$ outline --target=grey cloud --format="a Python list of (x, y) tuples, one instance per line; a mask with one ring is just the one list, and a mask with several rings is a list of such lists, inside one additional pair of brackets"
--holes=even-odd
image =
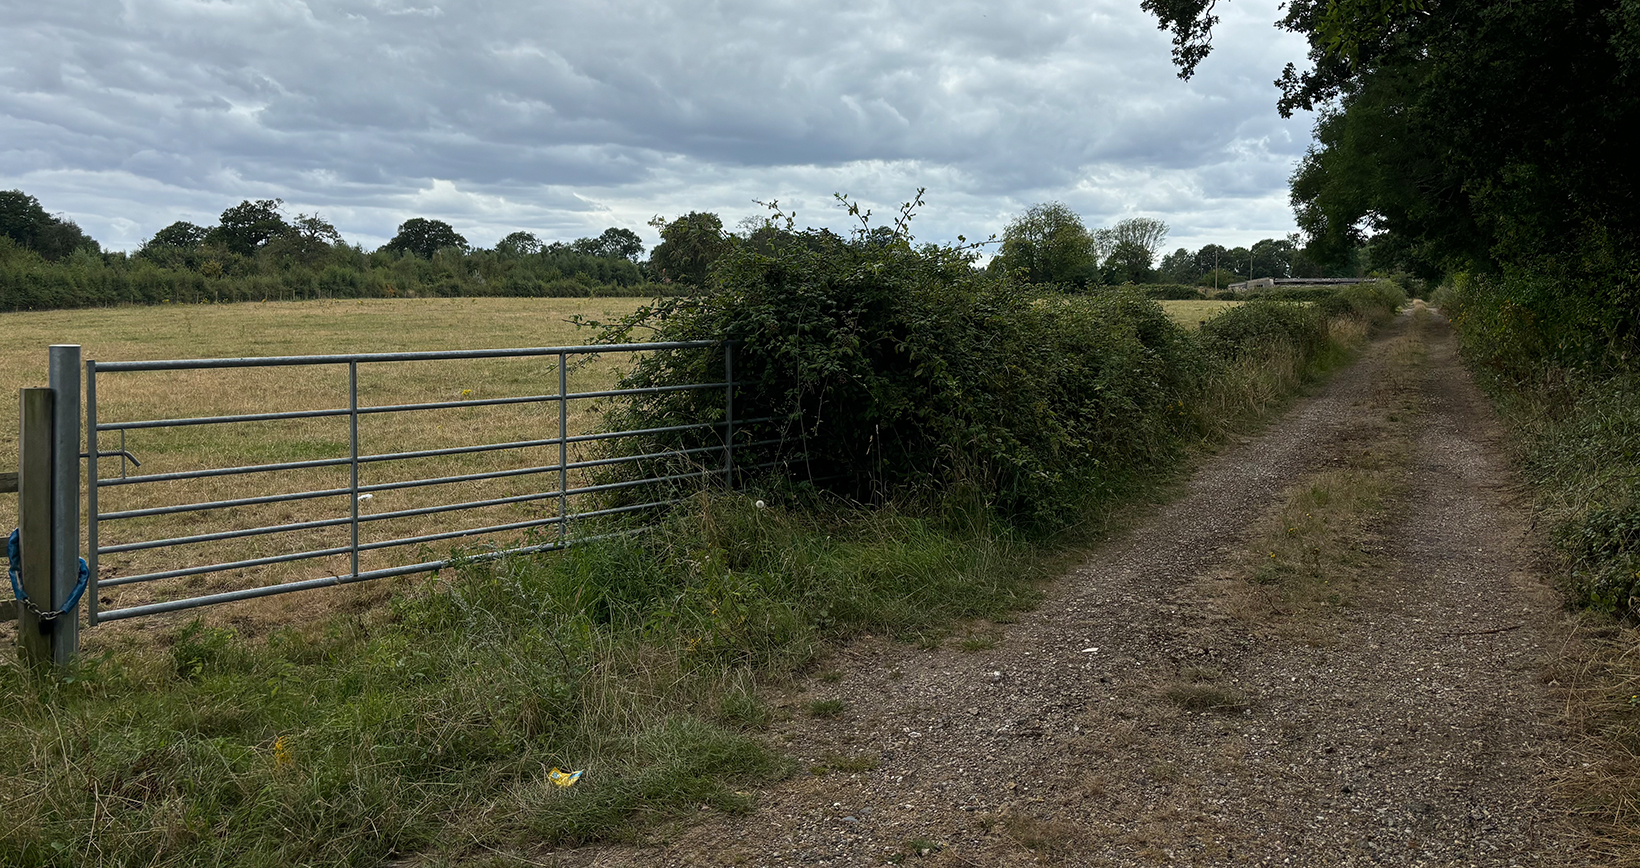
[[(1217, 54), (1190, 85), (1174, 79), (1165, 39), (1132, 0), (1036, 2), (1025, 8), (966, 2), (847, 0), (820, 7), (804, 2), (533, 2), (506, 0), (471, 3), (129, 0), (122, 5), (7, 3), (0, 3), (8, 59), (0, 61), (0, 185), (21, 186), (49, 201), (55, 183), (78, 204), (90, 196), (62, 179), (88, 172), (116, 189), (81, 222), (116, 247), (175, 219), (174, 210), (271, 194), (326, 209), (350, 237), (384, 238), (411, 207), (466, 201), (476, 230), (522, 223), (595, 230), (599, 221), (640, 228), (649, 214), (709, 206), (735, 219), (752, 200), (813, 183), (803, 194), (818, 202), (833, 189), (859, 189), (895, 202), (923, 184), (955, 210), (937, 222), (971, 234), (999, 229), (1006, 215), (1042, 199), (1084, 200), (1101, 215), (1160, 203), (1179, 208), (1190, 190), (1210, 199), (1284, 198), (1284, 178), (1307, 140), (1305, 122), (1276, 119), (1271, 79), (1303, 46), (1270, 32), (1274, 6), (1238, 0), (1225, 15)], [(1163, 196), (1145, 192), (1146, 178), (1190, 174)], [(436, 179), (477, 199), (427, 199)], [(1120, 179), (1121, 189), (1076, 193), (1097, 178)], [(131, 214), (108, 214), (116, 201), (138, 205)]]

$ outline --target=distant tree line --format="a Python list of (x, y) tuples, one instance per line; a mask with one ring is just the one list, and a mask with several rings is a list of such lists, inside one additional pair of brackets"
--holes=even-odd
[(146, 304), (328, 298), (436, 296), (520, 296), (657, 295), (674, 289), (658, 282), (643, 258), (644, 244), (636, 232), (615, 226), (595, 237), (545, 243), (528, 231), (512, 232), (490, 249), (475, 247), (445, 221), (420, 217), (405, 220), (390, 241), (373, 251), (345, 242), (335, 227), (316, 213), (288, 216), (279, 199), (247, 200), (224, 210), (213, 227), (180, 220), (158, 231), (134, 253), (104, 252), (71, 221), (48, 214), (34, 197), (16, 190), (0, 193), (0, 310), (61, 308), (128, 303)]
[(1264, 239), (1247, 248), (1208, 244), (1197, 250), (1182, 248), (1162, 254), (1170, 228), (1164, 221), (1145, 217), (1126, 218), (1109, 227), (1091, 229), (1062, 202), (1037, 203), (1006, 225), (998, 254), (988, 267), (1016, 272), (1029, 283), (1082, 287), (1129, 284), (1170, 284), (1219, 288), (1251, 278), (1360, 276), (1367, 270), (1396, 271), (1397, 262), (1377, 254), (1371, 241), (1325, 261), (1304, 246), (1296, 233), (1280, 239)]
[[(1250, 248), (1209, 244), (1197, 250), (1182, 248), (1162, 254), (1170, 228), (1161, 220), (1143, 217), (1124, 219), (1109, 227), (1091, 229), (1062, 202), (1035, 204), (1008, 223), (985, 271), (1017, 278), (1025, 283), (1080, 290), (1134, 284), (1186, 291), (1220, 289), (1252, 277), (1341, 277), (1401, 271), (1400, 263), (1370, 240), (1327, 262), (1317, 259), (1296, 234), (1257, 242)], [(669, 222), (659, 217), (650, 223), (658, 229), (662, 240), (651, 253), (648, 266), (658, 280), (698, 287), (706, 287), (714, 264), (743, 244), (762, 250), (786, 233), (773, 224), (747, 220), (735, 231), (727, 231), (719, 215), (693, 211)]]
[[(489, 249), (474, 246), (447, 222), (418, 216), (404, 221), (387, 243), (372, 251), (344, 241), (335, 226), (317, 214), (288, 215), (280, 199), (246, 200), (223, 211), (214, 226), (177, 221), (158, 231), (133, 253), (105, 253), (70, 220), (48, 214), (35, 198), (18, 190), (0, 194), (0, 310), (61, 308), (128, 303), (185, 303), (356, 297), (664, 295), (692, 292), (708, 286), (714, 264), (735, 249), (768, 250), (785, 232), (772, 221), (749, 217), (730, 230), (716, 213), (698, 212), (650, 221), (662, 240), (646, 257), (644, 241), (633, 230), (614, 226), (594, 237), (545, 242), (529, 231), (511, 232)], [(1214, 245), (1163, 253), (1170, 227), (1159, 219), (1136, 217), (1092, 230), (1062, 202), (1035, 204), (1008, 224), (986, 269), (1031, 283), (1083, 290), (1127, 284), (1164, 284), (1188, 295), (1193, 287), (1220, 288), (1249, 278), (1359, 275), (1365, 267), (1378, 267), (1370, 242), (1341, 260), (1323, 264), (1302, 247), (1297, 236), (1259, 241), (1250, 248)], [(874, 229), (887, 244), (891, 229)]]

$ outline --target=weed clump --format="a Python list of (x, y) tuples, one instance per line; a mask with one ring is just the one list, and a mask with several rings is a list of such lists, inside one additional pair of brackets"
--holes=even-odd
[(1167, 700), (1188, 711), (1238, 714), (1250, 707), (1250, 703), (1246, 696), (1237, 690), (1209, 684), (1182, 684), (1168, 688), (1164, 695)]

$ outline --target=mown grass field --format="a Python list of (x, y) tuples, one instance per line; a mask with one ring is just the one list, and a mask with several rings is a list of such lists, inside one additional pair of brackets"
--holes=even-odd
[(1226, 300), (1170, 300), (1159, 302), (1169, 317), (1182, 326), (1193, 329), (1215, 316), (1246, 302)]

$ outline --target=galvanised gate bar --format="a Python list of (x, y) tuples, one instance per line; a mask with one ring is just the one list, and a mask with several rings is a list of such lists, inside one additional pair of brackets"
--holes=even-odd
[[(570, 520), (637, 511), (677, 503), (677, 499), (662, 499), (571, 514), (571, 498), (603, 491), (718, 476), (733, 480), (735, 435), (733, 345), (722, 341), (560, 347), (184, 360), (85, 363), (87, 454), (120, 459), (120, 476), (101, 476), (98, 460), (87, 461), (87, 558), (93, 586), (85, 596), (89, 624), (238, 600), (437, 570), (456, 562), (449, 558), (361, 570), (361, 553), (505, 532), (553, 531), (550, 538), (461, 558), (468, 562), (559, 549), (577, 541), (570, 533)], [(121, 421), (99, 420), (98, 380), (110, 373), (289, 367), (329, 368), (346, 377), (348, 406), (326, 409)], [(347, 456), (158, 473), (127, 474), (127, 463), (139, 459), (126, 450), (126, 434), (135, 431), (325, 418), (345, 419), (348, 430)], [(556, 393), (466, 400), (370, 405), (360, 404), (360, 369), (397, 363), (553, 357), (557, 359)], [(552, 437), (405, 451), (372, 452), (360, 441), (360, 419), (379, 415), (526, 404), (556, 405), (557, 425)], [(717, 348), (724, 352), (723, 381), (658, 388), (568, 392), (571, 357), (599, 354)], [(569, 426), (570, 402), (684, 390), (723, 390), (724, 420), (642, 430), (571, 434)], [(176, 484), (194, 480), (314, 469), (345, 468), (348, 482), (343, 486), (104, 512), (99, 508), (99, 493), (122, 487)], [(98, 565), (103, 556), (342, 526), (350, 532), (347, 544), (101, 578)], [(348, 497), (345, 515), (101, 545), (99, 538), (105, 524), (149, 517), (195, 515), (254, 506)], [(345, 557), (350, 567), (321, 577), (286, 581), (100, 611), (98, 590), (293, 562)], [(360, 483), (361, 467), (447, 456), (556, 447), (556, 460), (549, 464), (367, 484)], [(360, 527), (376, 522), (515, 504), (556, 504), (556, 513), (515, 521), (361, 542)], [(549, 484), (522, 494), (362, 514), (361, 503), (381, 492), (514, 477), (550, 480)], [(721, 444), (676, 451), (570, 461), (571, 445), (711, 428), (720, 429)], [(687, 453), (705, 453), (692, 458), (697, 469), (677, 474), (571, 487), (571, 472), (603, 466), (672, 457)]]

